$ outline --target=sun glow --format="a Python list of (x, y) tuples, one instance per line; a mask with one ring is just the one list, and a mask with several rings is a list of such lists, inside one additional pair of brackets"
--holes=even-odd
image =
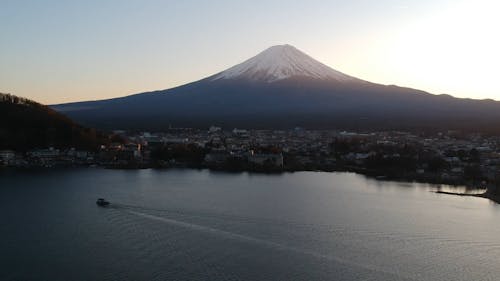
[(500, 38), (498, 34), (500, 19), (497, 14), (500, 9), (500, 2), (494, 1), (462, 1), (443, 11), (437, 12), (414, 23), (410, 26), (403, 28), (395, 38), (389, 54), (394, 67), (404, 70), (401, 76), (408, 77), (407, 72), (411, 72), (413, 81), (407, 81), (407, 85), (417, 85), (426, 84), (437, 90), (436, 94), (443, 93), (478, 98), (493, 97), (500, 100), (500, 92), (492, 93), (492, 89), (498, 89), (498, 67), (500, 63)]
[(280, 0), (229, 1), (153, 1), (113, 0), (105, 1), (89, 0), (82, 1), (20, 1), (7, 1), (0, 10), (0, 87), (0, 92), (8, 92), (49, 104), (110, 98), (142, 92), (174, 87), (212, 75), (230, 67), (264, 49), (274, 45), (289, 43), (336, 70), (371, 82), (411, 87), (437, 94), (445, 93), (460, 97), (500, 99), (500, 85), (497, 81), (497, 68), (500, 63), (500, 37), (498, 33), (500, 0), (429, 0), (415, 1), (401, 0), (357, 1), (291, 0), (285, 5)]

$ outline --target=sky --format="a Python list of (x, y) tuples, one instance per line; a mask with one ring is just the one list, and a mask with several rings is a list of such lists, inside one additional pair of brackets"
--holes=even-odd
[(500, 0), (422, 0), (418, 1), (390, 0), (369, 1), (301, 0), (213, 0), (209, 1), (129, 0), (87, 0), (83, 1), (27, 0), (0, 0), (0, 92), (26, 97), (47, 104), (111, 98), (154, 90), (166, 89), (204, 78), (241, 62), (274, 45), (290, 44), (336, 70), (372, 82), (417, 88), (436, 94), (448, 94), (459, 97), (500, 99), (500, 84), (498, 80), (500, 61), (500, 37), (497, 32), (500, 25)]

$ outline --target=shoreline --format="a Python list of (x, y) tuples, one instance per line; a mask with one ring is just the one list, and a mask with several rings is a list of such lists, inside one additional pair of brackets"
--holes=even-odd
[[(198, 166), (196, 167), (185, 166), (173, 167), (118, 167), (94, 166), (79, 166), (61, 167), (37, 167), (41, 170), (51, 170), (54, 168), (63, 168), (67, 169), (80, 168), (98, 168), (118, 170), (129, 170), (152, 169), (157, 170), (172, 169), (205, 169), (216, 172), (222, 172), (235, 173), (244, 172), (262, 174), (275, 174), (301, 172), (322, 172), (333, 173), (338, 172), (342, 173), (344, 172), (357, 174), (373, 180), (382, 181), (402, 182), (427, 184), (436, 185), (445, 185), (453, 187), (465, 187), (474, 190), (479, 189), (467, 183), (455, 184), (430, 180), (425, 180), (408, 177), (396, 177), (383, 175), (375, 171), (351, 167), (343, 167), (344, 169), (335, 168), (331, 169), (282, 169), (278, 170), (252, 169), (228, 169), (209, 167)], [(490, 200), (495, 203), (500, 204), (500, 195), (491, 194), (491, 192), (478, 193), (478, 194), (455, 192), (436, 190), (438, 191), (430, 191), (439, 194), (457, 196), (482, 198)], [(27, 168), (5, 167), (0, 167), (0, 171), (4, 169), (7, 170), (23, 170), (38, 169), (34, 167)]]
[(487, 199), (498, 204), (500, 204), (500, 196), (491, 194), (487, 192), (478, 194), (461, 193), (455, 192), (440, 191), (436, 191), (433, 193), (440, 194), (455, 196), (466, 197), (471, 197), (482, 198)]

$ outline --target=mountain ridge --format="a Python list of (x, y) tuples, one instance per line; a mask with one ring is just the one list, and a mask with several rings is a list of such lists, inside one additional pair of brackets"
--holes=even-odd
[(143, 93), (107, 100), (54, 105), (53, 108), (66, 114), (85, 124), (105, 128), (163, 129), (171, 125), (183, 127), (206, 127), (214, 124), (232, 127), (267, 128), (291, 128), (299, 126), (311, 128), (374, 129), (437, 128), (483, 130), (500, 124), (500, 102), (484, 100), (461, 99), (448, 96), (436, 95), (410, 88), (372, 83), (344, 74), (324, 65), (289, 45), (281, 45), (272, 47), (245, 61), (226, 70), (197, 81), (169, 89)]

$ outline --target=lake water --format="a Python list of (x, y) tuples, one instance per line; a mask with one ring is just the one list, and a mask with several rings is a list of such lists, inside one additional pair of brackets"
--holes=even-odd
[[(500, 280), (500, 206), (484, 199), (441, 195), (430, 192), (431, 186), (421, 184), (375, 181), (356, 174), (340, 173), (301, 172), (272, 175), (212, 172), (205, 170), (132, 170), (71, 169), (33, 172), (0, 171), (0, 280), (384, 280)], [(113, 202), (109, 208), (98, 208), (95, 203), (97, 197), (103, 197)]]

